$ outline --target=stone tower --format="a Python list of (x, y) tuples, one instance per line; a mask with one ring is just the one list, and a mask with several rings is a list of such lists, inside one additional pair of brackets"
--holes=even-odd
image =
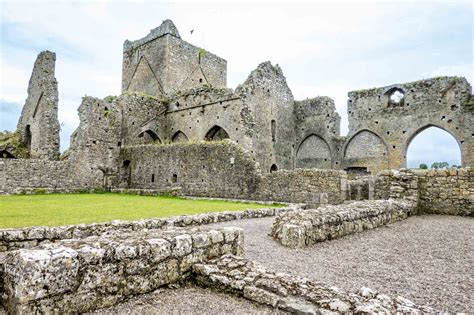
[(59, 132), (60, 128), (58, 120), (58, 94), (57, 81), (55, 77), (55, 63), (56, 57), (55, 53), (48, 51), (43, 51), (38, 56), (35, 62), (28, 88), (28, 95), (17, 126), (20, 136), (21, 142), (29, 149), (30, 157), (35, 158), (51, 160), (55, 160), (59, 159)]
[(168, 94), (202, 85), (211, 86), (217, 88), (226, 87), (227, 61), (203, 49), (190, 44), (181, 39), (179, 32), (171, 20), (165, 20), (160, 26), (154, 29), (144, 38), (134, 41), (124, 41), (123, 53), (122, 92), (132, 92), (156, 96)]

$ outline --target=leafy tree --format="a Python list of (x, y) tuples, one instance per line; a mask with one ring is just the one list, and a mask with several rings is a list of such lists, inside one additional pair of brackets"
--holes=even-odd
[(423, 163), (419, 165), (419, 168), (422, 169), (428, 169), (428, 166), (425, 164)]
[(449, 167), (449, 163), (445, 162), (434, 162), (433, 164), (432, 162), (431, 168), (437, 169), (442, 168), (447, 168)]

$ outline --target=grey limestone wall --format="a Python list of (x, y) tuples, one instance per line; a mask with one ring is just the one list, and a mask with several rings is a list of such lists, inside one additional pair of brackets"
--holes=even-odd
[(376, 198), (408, 198), (417, 201), (419, 211), (425, 213), (448, 214), (455, 215), (474, 216), (474, 172), (472, 168), (464, 168), (462, 169), (416, 170), (406, 170), (408, 169), (382, 171), (377, 175), (375, 185), (375, 194)]
[(272, 236), (283, 245), (293, 248), (298, 248), (308, 246), (316, 243), (341, 237), (395, 222), (406, 218), (410, 215), (416, 213), (416, 202), (400, 199), (396, 200), (392, 199), (386, 200), (356, 201), (348, 204), (323, 206), (317, 209), (295, 211), (283, 214), (277, 217), (272, 226), (271, 236)]
[(400, 296), (393, 298), (365, 287), (360, 288), (357, 292), (347, 292), (335, 287), (327, 287), (304, 278), (295, 277), (288, 274), (266, 270), (264, 266), (244, 258), (228, 254), (205, 263), (195, 264), (193, 268), (194, 276), (197, 282), (206, 287), (211, 287), (218, 290), (237, 294), (257, 303), (267, 305), (277, 310), (297, 314), (342, 313), (354, 314), (371, 313), (431, 313), (435, 311), (430, 308), (418, 305)]
[(142, 189), (151, 189), (165, 191), (174, 191), (184, 195), (280, 201), (288, 202), (317, 204), (324, 203), (341, 203), (345, 198), (346, 194), (347, 178), (345, 172), (333, 170), (283, 170), (263, 175), (259, 171), (254, 156), (240, 146), (228, 140), (221, 142), (193, 143), (185, 143), (166, 145), (128, 147), (123, 150), (122, 155), (121, 184), (123, 188)]
[(270, 62), (264, 62), (259, 65), (248, 77), (245, 82), (237, 87), (236, 93), (240, 95), (251, 112), (253, 118), (251, 131), (252, 144), (251, 153), (257, 157), (261, 171), (266, 173), (273, 169), (293, 169), (295, 146), (294, 148), (295, 128), (295, 123), (293, 118), (294, 100), (292, 93), (288, 86), (285, 78), (281, 69), (278, 65), (273, 66)]
[(31, 249), (24, 249), (8, 252), (4, 261), (0, 266), (4, 274), (0, 282), (5, 290), (0, 299), (11, 314), (38, 313), (82, 313), (113, 305), (131, 296), (152, 291), (162, 286), (182, 281), (190, 276), (192, 267), (195, 263), (202, 263), (225, 254), (234, 254), (241, 255), (243, 251), (243, 229), (229, 227), (218, 230), (205, 231), (199, 230), (184, 231), (180, 230), (132, 232), (128, 233), (111, 233), (106, 236), (66, 240), (53, 244), (47, 244)]
[(58, 118), (58, 84), (55, 75), (55, 65), (56, 57), (55, 53), (48, 51), (43, 51), (38, 56), (35, 62), (28, 86), (28, 97), (23, 108), (17, 127), (20, 133), (21, 142), (29, 149), (31, 158), (36, 158), (50, 160), (55, 160), (59, 159), (59, 132), (60, 128)]
[[(378, 88), (349, 92), (348, 108), (349, 126), (349, 133), (345, 151), (345, 167), (366, 165), (374, 173), (381, 169), (406, 167), (406, 153), (411, 140), (420, 132), (431, 126), (438, 127), (450, 133), (457, 141), (460, 146), (463, 166), (472, 166), (474, 162), (474, 107), (468, 103), (472, 92), (472, 88), (465, 78), (455, 77), (440, 77)], [(367, 139), (370, 133), (372, 140), (358, 141), (357, 136), (364, 132)], [(364, 153), (369, 145), (376, 147), (368, 151), (367, 158), (364, 162)], [(360, 164), (352, 158), (361, 159)], [(353, 140), (358, 142), (352, 146)]]

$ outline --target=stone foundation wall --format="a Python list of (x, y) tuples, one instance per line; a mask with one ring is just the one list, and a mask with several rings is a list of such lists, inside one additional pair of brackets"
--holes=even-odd
[(0, 252), (10, 251), (23, 248), (33, 248), (39, 245), (69, 239), (103, 235), (109, 233), (140, 231), (152, 231), (172, 227), (187, 227), (234, 220), (256, 218), (273, 216), (297, 209), (293, 207), (286, 207), (284, 208), (272, 208), (250, 209), (242, 211), (232, 211), (186, 215), (164, 218), (146, 219), (135, 221), (122, 221), (116, 220), (111, 222), (53, 227), (34, 227), (15, 229), (0, 229)]
[(391, 198), (407, 198), (418, 201), (418, 207), (420, 212), (427, 213), (474, 216), (474, 169), (470, 168), (461, 168), (463, 169), (411, 170), (406, 169), (382, 171), (376, 176), (375, 193), (375, 197), (380, 199)]
[(133, 295), (150, 292), (161, 286), (185, 280), (190, 274), (192, 266), (196, 263), (201, 263), (225, 254), (243, 254), (243, 230), (238, 228), (225, 228), (220, 230), (204, 231), (195, 230), (186, 232), (177, 230), (157, 233), (119, 233), (98, 237), (91, 237), (79, 240), (75, 239), (41, 246), (34, 249), (22, 249), (9, 252), (0, 268), (3, 272), (0, 287), (4, 286), (3, 303), (10, 314), (37, 313), (82, 313), (110, 306)]
[(435, 311), (427, 307), (420, 306), (400, 296), (393, 298), (370, 289), (363, 287), (356, 293), (349, 293), (334, 287), (326, 287), (312, 282), (307, 279), (294, 277), (287, 274), (267, 271), (262, 265), (233, 255), (225, 255), (220, 258), (211, 261), (205, 264), (196, 264), (193, 268), (196, 281), (203, 286), (211, 287), (217, 290), (230, 292), (244, 297), (252, 301), (294, 314), (327, 314), (346, 313), (350, 314), (375, 313), (431, 313)]
[(338, 238), (351, 234), (374, 228), (404, 219), (416, 212), (416, 203), (408, 200), (389, 200), (358, 201), (348, 204), (323, 206), (317, 209), (295, 211), (278, 216), (275, 220), (272, 226), (271, 236), (273, 237), (283, 245), (294, 248), (307, 246), (315, 243)]

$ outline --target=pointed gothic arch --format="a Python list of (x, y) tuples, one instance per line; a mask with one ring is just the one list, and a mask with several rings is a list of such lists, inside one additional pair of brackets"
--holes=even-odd
[(296, 168), (309, 168), (326, 169), (330, 169), (332, 165), (332, 156), (329, 144), (327, 142), (325, 139), (316, 134), (310, 134), (301, 142), (298, 148), (296, 155)]
[(207, 141), (218, 141), (226, 139), (230, 138), (229, 137), (228, 133), (221, 127), (217, 125), (215, 125), (207, 132), (205, 137), (204, 140)]
[(189, 140), (185, 133), (184, 133), (181, 131), (177, 131), (173, 136), (171, 139), (172, 143), (188, 142)]

